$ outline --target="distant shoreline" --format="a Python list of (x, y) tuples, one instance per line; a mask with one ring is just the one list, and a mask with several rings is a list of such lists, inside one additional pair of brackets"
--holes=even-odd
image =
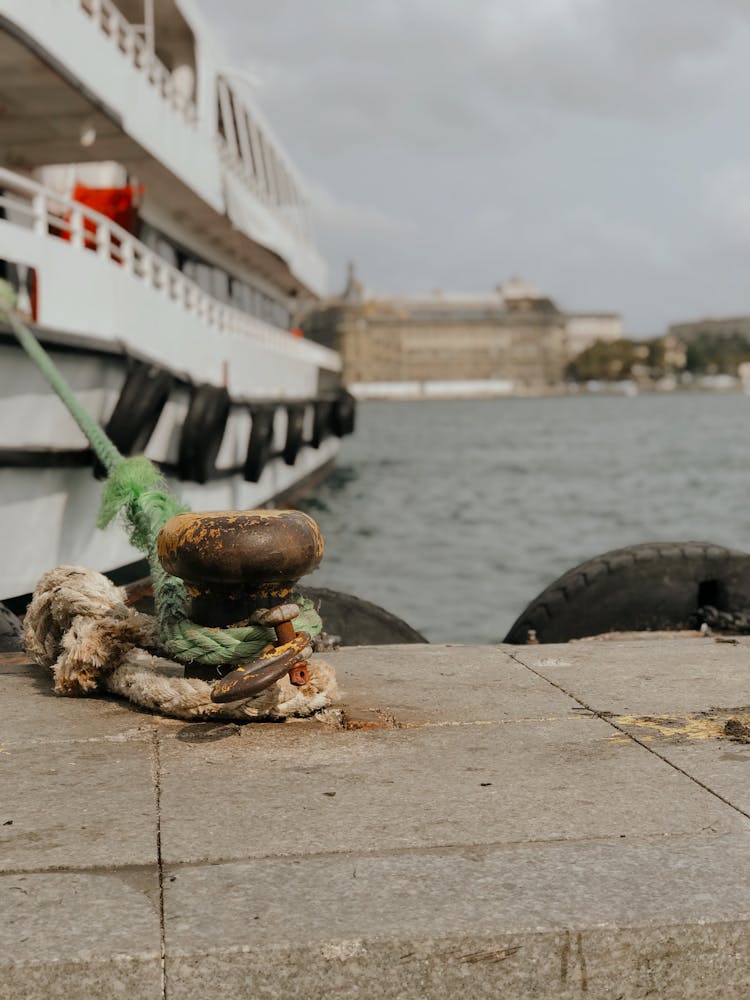
[(669, 388), (631, 383), (626, 387), (621, 384), (608, 385), (602, 382), (598, 388), (589, 388), (584, 385), (540, 387), (507, 391), (452, 391), (446, 387), (439, 390), (413, 391), (364, 390), (352, 385), (349, 389), (359, 402), (418, 402), (440, 400), (475, 400), (531, 398), (594, 397), (599, 396), (632, 398), (644, 395), (683, 395), (687, 393), (718, 394), (735, 394), (750, 393), (750, 387), (737, 379), (734, 384), (710, 385), (695, 383), (676, 386)]

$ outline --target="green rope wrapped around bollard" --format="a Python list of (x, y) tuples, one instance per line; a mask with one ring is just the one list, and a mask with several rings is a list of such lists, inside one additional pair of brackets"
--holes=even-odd
[[(130, 542), (146, 555), (152, 579), (158, 632), (164, 651), (178, 662), (211, 665), (229, 664), (255, 658), (275, 637), (274, 630), (253, 626), (219, 629), (200, 626), (190, 621), (188, 615), (189, 600), (183, 582), (165, 572), (157, 556), (156, 541), (160, 530), (172, 516), (187, 510), (171, 492), (157, 468), (144, 456), (125, 457), (118, 451), (101, 426), (82, 405), (52, 360), (31, 331), (15, 314), (16, 293), (9, 283), (0, 278), (0, 313), (6, 320), (22, 347), (57, 394), (83, 433), (107, 474), (96, 526), (104, 528), (119, 515), (123, 517)], [(301, 598), (295, 627), (312, 635), (320, 634), (323, 624), (311, 601)]]

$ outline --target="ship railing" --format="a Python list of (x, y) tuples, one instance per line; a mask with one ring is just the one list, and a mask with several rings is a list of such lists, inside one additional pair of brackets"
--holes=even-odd
[(340, 359), (336, 353), (319, 345), (298, 338), (211, 296), (196, 283), (108, 217), (76, 201), (67, 199), (35, 182), (0, 167), (0, 223), (7, 222), (32, 230), (39, 236), (68, 242), (73, 252), (89, 251), (161, 293), (211, 328), (226, 333), (242, 336), (284, 353), (316, 361), (326, 367), (340, 368)]
[(312, 233), (306, 204), (289, 204), (280, 202), (248, 168), (238, 153), (232, 150), (227, 140), (219, 134), (216, 139), (220, 159), (225, 168), (233, 173), (250, 189), (254, 196), (268, 208), (285, 228), (289, 230), (294, 237), (305, 243), (312, 244)]
[(194, 125), (197, 120), (197, 110), (194, 102), (177, 87), (172, 74), (147, 43), (138, 27), (130, 23), (111, 0), (77, 0), (80, 10), (97, 25), (101, 32), (135, 69), (142, 73), (154, 90), (189, 124)]

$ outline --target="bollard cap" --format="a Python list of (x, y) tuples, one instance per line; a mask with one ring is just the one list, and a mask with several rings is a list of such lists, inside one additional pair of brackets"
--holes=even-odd
[(179, 514), (171, 518), (162, 529), (157, 540), (158, 558), (167, 572), (184, 580), (205, 583), (240, 584), (245, 588), (268, 583), (294, 581), (316, 569), (323, 556), (324, 546), (322, 536), (315, 521), (303, 512), (288, 510), (246, 510), (242, 511), (218, 511)]

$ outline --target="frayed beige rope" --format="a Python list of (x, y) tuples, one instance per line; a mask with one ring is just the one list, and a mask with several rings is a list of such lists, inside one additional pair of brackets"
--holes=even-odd
[(309, 662), (310, 681), (297, 689), (285, 677), (254, 698), (222, 705), (210, 702), (211, 685), (199, 679), (182, 677), (182, 666), (159, 655), (160, 649), (155, 620), (126, 606), (121, 591), (100, 573), (80, 567), (62, 565), (44, 575), (37, 586), (24, 621), (24, 638), (27, 651), (38, 665), (52, 669), (55, 691), (63, 695), (84, 695), (104, 691), (120, 696), (145, 709), (186, 720), (226, 719), (237, 720), (258, 720), (308, 716), (328, 706), (337, 698), (336, 674), (329, 665), (315, 660)]

